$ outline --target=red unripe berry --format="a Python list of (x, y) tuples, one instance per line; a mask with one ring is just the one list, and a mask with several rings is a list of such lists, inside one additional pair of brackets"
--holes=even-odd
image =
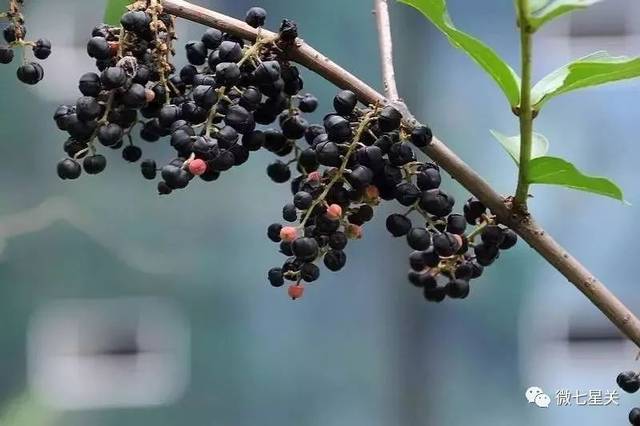
[(310, 182), (317, 182), (321, 180), (321, 176), (320, 172), (316, 171), (315, 171), (308, 174), (307, 179)]
[(291, 242), (295, 240), (297, 237), (297, 230), (295, 227), (287, 226), (281, 229), (280, 233), (280, 237), (283, 241), (287, 242)]
[(191, 161), (190, 161), (188, 166), (189, 170), (192, 174), (197, 176), (201, 175), (205, 173), (207, 169), (207, 164), (201, 159), (195, 159)]
[(364, 200), (368, 203), (378, 203), (379, 201), (379, 195), (380, 197), (379, 191), (377, 187), (373, 185), (370, 185), (365, 188), (364, 195)]
[(338, 220), (342, 215), (342, 209), (339, 205), (335, 204), (331, 204), (327, 209), (326, 214), (329, 219), (334, 220)]
[(362, 238), (362, 227), (354, 224), (349, 224), (345, 229), (345, 233), (348, 238), (353, 239), (358, 239)]
[(303, 296), (304, 290), (304, 285), (302, 284), (297, 284), (293, 285), (288, 286), (288, 295), (294, 300), (299, 299)]
[(145, 89), (145, 98), (148, 104), (154, 101), (155, 99), (155, 92), (149, 89)]

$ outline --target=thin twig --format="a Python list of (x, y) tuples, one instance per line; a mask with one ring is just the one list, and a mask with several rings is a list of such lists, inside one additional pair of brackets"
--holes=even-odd
[[(500, 222), (510, 227), (582, 292), (629, 338), (640, 348), (640, 320), (588, 270), (579, 261), (573, 257), (536, 223), (531, 216), (524, 216), (512, 210), (503, 197), (499, 194), (474, 170), (439, 140), (434, 137), (432, 143), (422, 150), (471, 193), (490, 209)], [(384, 96), (313, 48), (299, 39), (296, 44), (287, 51), (289, 59), (302, 65), (331, 82), (339, 88), (352, 90), (362, 102), (369, 104), (390, 102)], [(200, 23), (251, 41), (255, 41), (259, 32), (243, 22), (220, 13), (180, 0), (163, 0), (165, 11), (193, 22)], [(403, 102), (397, 102), (393, 104), (400, 110), (408, 124), (417, 124), (416, 120)], [(261, 29), (262, 37), (274, 34)]]
[(379, 44), (384, 91), (387, 98), (393, 101), (399, 101), (400, 99), (395, 78), (395, 74), (393, 60), (393, 46), (388, 6), (387, 0), (375, 0), (375, 9), (374, 11), (378, 33)]
[(518, 21), (520, 29), (522, 73), (521, 92), (521, 98), (519, 111), (520, 133), (520, 147), (518, 180), (516, 192), (513, 205), (525, 213), (527, 211), (527, 207), (529, 183), (529, 167), (532, 148), (533, 128), (533, 113), (531, 103), (532, 61), (532, 33), (528, 22), (529, 16), (529, 0), (518, 0), (517, 4), (518, 16)]

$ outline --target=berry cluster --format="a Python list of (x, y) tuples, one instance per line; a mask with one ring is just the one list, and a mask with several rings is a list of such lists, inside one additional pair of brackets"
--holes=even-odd
[(48, 58), (51, 53), (51, 42), (47, 39), (41, 38), (36, 41), (31, 41), (25, 40), (27, 31), (21, 9), (25, 0), (9, 0), (9, 10), (0, 14), (0, 18), (4, 18), (9, 21), (8, 25), (4, 28), (3, 33), (4, 39), (8, 44), (5, 46), (0, 46), (0, 63), (4, 64), (8, 64), (12, 62), (14, 58), (14, 49), (18, 48), (22, 48), (24, 53), (23, 62), (17, 69), (17, 76), (20, 81), (26, 84), (33, 85), (42, 80), (44, 76), (44, 69), (39, 63), (34, 61), (28, 62), (26, 58), (26, 49), (31, 48), (34, 57), (40, 60)]
[[(168, 135), (175, 155), (167, 164), (159, 168), (154, 160), (146, 159), (141, 162), (141, 174), (148, 179), (155, 179), (159, 170), (162, 179), (158, 184), (159, 194), (168, 194), (177, 189), (185, 188), (196, 175), (206, 182), (216, 180), (222, 172), (247, 161), (250, 152), (264, 147), (280, 156), (286, 156), (294, 150), (291, 141), (304, 135), (307, 124), (301, 113), (314, 111), (318, 100), (310, 95), (298, 95), (304, 84), (297, 68), (281, 58), (283, 50), (297, 38), (297, 29), (294, 23), (284, 20), (277, 36), (260, 38), (252, 44), (214, 29), (207, 30), (200, 40), (186, 43), (186, 53), (189, 63), (176, 72), (170, 61), (171, 42), (175, 37), (172, 18), (162, 12), (162, 5), (155, 0), (135, 2), (121, 19), (122, 27), (97, 26), (87, 46), (88, 54), (95, 58), (101, 74), (87, 73), (80, 80), (80, 89), (83, 95), (74, 106), (60, 106), (54, 117), (58, 126), (71, 134), (64, 148), (69, 156), (58, 164), (58, 175), (64, 179), (75, 179), (82, 173), (79, 159), (84, 157), (83, 166), (88, 174), (100, 173), (106, 166), (106, 157), (96, 153), (95, 138), (104, 146), (121, 148), (125, 135), (130, 143), (121, 151), (125, 160), (136, 163), (142, 156), (142, 149), (132, 144), (131, 131), (138, 122), (138, 112), (146, 119), (139, 135), (146, 142), (155, 142)], [(255, 7), (248, 11), (245, 22), (255, 27), (261, 27), (267, 18), (264, 9)], [(285, 163), (278, 162), (268, 168), (268, 174), (276, 181), (287, 181)], [(255, 131), (257, 124), (270, 124), (278, 119), (282, 130)]]
[[(454, 199), (439, 188), (441, 182), (440, 169), (435, 163), (418, 162), (413, 146), (420, 148), (429, 145), (432, 137), (430, 129), (424, 126), (408, 129), (402, 124), (402, 114), (391, 105), (358, 108), (356, 94), (343, 90), (334, 99), (335, 112), (325, 116), (323, 125), (310, 125), (304, 135), (309, 147), (297, 150), (296, 160), (301, 175), (292, 182), (293, 202), (283, 207), (283, 219), (296, 225), (271, 224), (267, 232), (269, 238), (280, 245), (280, 250), (287, 258), (282, 267), (272, 268), (268, 274), (269, 282), (276, 287), (284, 285), (286, 280), (293, 282), (287, 289), (293, 299), (303, 296), (304, 282), (313, 282), (319, 277), (319, 269), (314, 262), (322, 261), (329, 270), (337, 271), (346, 264), (345, 248), (349, 239), (359, 239), (362, 235), (362, 225), (373, 218), (374, 208), (382, 200), (395, 200), (409, 209), (403, 214), (391, 214), (386, 221), (387, 230), (395, 237), (406, 236), (409, 246), (415, 250), (410, 256), (411, 270), (408, 281), (423, 289), (427, 301), (442, 301), (447, 295), (453, 298), (465, 298), (469, 292), (469, 280), (480, 276), (484, 266), (488, 266), (499, 256), (499, 252), (514, 246), (518, 238), (514, 232), (496, 223), (495, 219), (478, 200), (469, 200), (464, 209), (464, 215), (452, 214)], [(414, 212), (422, 215), (425, 227), (414, 227), (409, 215)], [(477, 229), (465, 236), (467, 223), (475, 225)], [(438, 285), (439, 278), (444, 278), (446, 283)], [(481, 242), (475, 243), (475, 236), (480, 236)]]
[[(349, 239), (359, 239), (362, 234), (361, 226), (373, 218), (373, 207), (379, 203), (380, 195), (373, 183), (379, 164), (371, 164), (380, 162), (384, 165), (383, 152), (377, 147), (372, 147), (377, 138), (377, 133), (399, 129), (401, 118), (394, 108), (374, 106), (364, 109), (356, 108), (357, 98), (353, 92), (342, 91), (333, 99), (336, 112), (325, 116), (323, 125), (309, 125), (303, 133), (308, 146), (303, 149), (295, 145), (297, 168), (301, 174), (292, 181), (293, 202), (283, 207), (283, 219), (288, 222), (297, 222), (297, 226), (285, 226), (277, 222), (269, 226), (267, 233), (271, 240), (280, 244), (280, 250), (287, 258), (282, 267), (272, 268), (268, 273), (268, 279), (273, 286), (280, 287), (288, 280), (296, 283), (288, 287), (288, 294), (294, 299), (301, 298), (304, 288), (302, 282), (312, 282), (318, 279), (320, 271), (314, 262), (322, 260), (325, 266), (333, 272), (343, 268), (346, 262), (345, 248)], [(283, 172), (278, 178), (288, 178), (292, 175), (285, 163), (280, 163)], [(388, 128), (383, 130), (381, 126), (385, 117), (389, 119)], [(323, 172), (318, 171), (321, 165), (326, 167)], [(279, 181), (275, 176), (271, 174), (272, 179)]]
[[(172, 43), (175, 37), (173, 16), (165, 13), (157, 0), (134, 2), (121, 19), (121, 26), (117, 27), (101, 24), (95, 27), (87, 44), (87, 54), (95, 60), (99, 73), (89, 72), (81, 76), (78, 86), (82, 95), (74, 105), (62, 105), (56, 110), (54, 118), (59, 128), (70, 135), (63, 147), (68, 157), (58, 163), (57, 172), (61, 179), (75, 179), (79, 177), (83, 167), (87, 174), (98, 174), (106, 168), (106, 157), (97, 153), (96, 140), (103, 146), (115, 149), (123, 148), (125, 136), (129, 142), (122, 150), (122, 156), (126, 161), (137, 162), (142, 154), (141, 149), (132, 143), (131, 132), (137, 124), (142, 123), (141, 138), (152, 143), (170, 131), (159, 124), (158, 114), (171, 97), (181, 96), (184, 86), (178, 78), (167, 78), (175, 70), (169, 59), (173, 53)], [(143, 166), (143, 173), (155, 176), (155, 162), (150, 166), (147, 161)], [(139, 114), (149, 121), (139, 120)], [(78, 159), (83, 159), (81, 168)]]
[[(498, 224), (495, 219), (481, 202), (475, 199), (469, 199), (463, 208), (463, 214), (452, 213), (455, 199), (439, 188), (441, 179), (438, 167), (432, 163), (412, 163), (407, 171), (405, 181), (397, 185), (395, 196), (399, 203), (410, 208), (405, 214), (394, 214), (388, 217), (386, 223), (388, 231), (395, 237), (406, 236), (407, 243), (414, 250), (409, 257), (411, 270), (408, 274), (409, 282), (423, 290), (424, 296), (428, 301), (441, 302), (447, 296), (454, 299), (465, 299), (470, 291), (469, 281), (481, 276), (484, 267), (491, 265), (500, 255), (500, 251), (509, 249), (517, 243), (517, 234), (511, 230)], [(408, 215), (413, 212), (419, 213), (425, 226), (414, 227)], [(467, 233), (467, 225), (473, 225), (473, 229)], [(476, 242), (478, 236), (480, 241)]]
[[(640, 388), (640, 374), (633, 371), (627, 371), (619, 374), (616, 380), (619, 387), (623, 390), (628, 393), (633, 393), (637, 392)], [(631, 424), (635, 426), (640, 426), (640, 408), (635, 407), (631, 410), (628, 417)]]
[[(297, 68), (286, 59), (286, 51), (297, 39), (297, 26), (285, 19), (276, 35), (260, 36), (252, 43), (209, 28), (199, 40), (186, 43), (187, 65), (177, 71), (171, 62), (174, 33), (173, 18), (164, 12), (159, 0), (140, 0), (130, 5), (118, 28), (101, 24), (94, 29), (86, 48), (100, 72), (83, 74), (78, 85), (83, 96), (74, 105), (59, 106), (54, 118), (59, 128), (70, 134), (63, 147), (68, 156), (58, 164), (58, 175), (63, 179), (77, 179), (83, 171), (94, 175), (105, 169), (107, 159), (97, 152), (97, 143), (115, 149), (123, 148), (122, 157), (131, 163), (142, 159), (142, 150), (132, 142), (131, 131), (141, 122), (140, 138), (153, 143), (168, 135), (175, 154), (162, 168), (152, 158), (140, 162), (142, 175), (151, 181), (159, 174), (158, 193), (165, 194), (187, 187), (196, 175), (205, 181), (215, 181), (224, 171), (247, 162), (250, 152), (263, 148), (280, 157), (267, 167), (267, 174), (276, 184), (290, 181), (294, 200), (283, 207), (283, 218), (289, 225), (274, 223), (267, 232), (287, 258), (283, 266), (269, 270), (268, 279), (277, 288), (290, 281), (289, 294), (294, 300), (303, 296), (303, 283), (318, 280), (320, 260), (330, 271), (339, 271), (346, 263), (345, 249), (349, 239), (361, 239), (363, 225), (374, 217), (374, 208), (383, 200), (396, 200), (409, 210), (403, 214), (394, 214), (387, 218), (387, 229), (396, 237), (405, 236), (415, 252), (410, 255), (409, 281), (423, 289), (426, 299), (440, 302), (444, 297), (463, 298), (469, 294), (469, 280), (475, 278), (505, 250), (517, 243), (515, 233), (501, 226), (480, 202), (471, 199), (465, 206), (464, 215), (452, 214), (454, 199), (439, 188), (442, 179), (437, 164), (418, 161), (413, 147), (424, 148), (433, 139), (429, 127), (407, 127), (400, 112), (391, 105), (359, 105), (356, 94), (344, 89), (333, 100), (334, 111), (325, 116), (322, 124), (309, 124), (303, 114), (315, 112), (319, 101), (311, 94), (302, 95), (303, 81)], [(258, 29), (264, 25), (267, 12), (256, 6), (248, 11), (244, 22)], [(425, 226), (413, 228), (410, 213), (421, 213)], [(258, 129), (257, 125), (269, 125), (277, 121), (278, 128)], [(477, 228), (465, 235), (467, 222)], [(292, 170), (299, 173), (292, 181)]]

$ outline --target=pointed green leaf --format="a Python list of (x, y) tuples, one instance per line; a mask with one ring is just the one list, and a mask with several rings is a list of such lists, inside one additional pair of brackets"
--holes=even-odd
[(529, 164), (529, 174), (528, 179), (531, 184), (537, 184), (558, 185), (577, 190), (589, 192), (613, 198), (624, 202), (622, 190), (613, 182), (606, 178), (589, 176), (582, 173), (572, 164), (560, 158), (544, 156), (531, 160)]
[(529, 22), (533, 29), (535, 31), (546, 23), (560, 16), (573, 11), (586, 8), (593, 4), (600, 2), (601, 0), (548, 0), (545, 2), (537, 2), (540, 6), (533, 5), (533, 11), (529, 18)]
[(104, 16), (104, 23), (111, 25), (120, 25), (120, 20), (122, 15), (127, 11), (126, 7), (133, 2), (130, 0), (107, 0), (107, 3)]
[(563, 93), (579, 89), (613, 82), (621, 80), (634, 78), (640, 76), (640, 57), (630, 58), (625, 56), (613, 57), (606, 52), (597, 52), (564, 66), (551, 73), (536, 84), (532, 90), (532, 103), (537, 110), (550, 99)]
[(441, 32), (445, 34), (453, 46), (463, 50), (493, 78), (504, 93), (512, 107), (518, 106), (520, 98), (520, 79), (512, 68), (501, 59), (496, 52), (477, 39), (455, 28), (448, 13), (445, 0), (398, 0), (415, 8), (424, 14)]
[[(509, 137), (494, 130), (490, 130), (491, 133), (516, 163), (519, 164), (520, 147), (520, 135)], [(538, 133), (533, 133), (531, 159), (543, 156), (547, 153), (549, 147), (549, 143), (546, 137)]]

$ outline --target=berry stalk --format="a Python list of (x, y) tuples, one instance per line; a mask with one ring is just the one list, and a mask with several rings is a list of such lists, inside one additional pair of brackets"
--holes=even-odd
[(377, 112), (377, 107), (374, 107), (372, 111), (367, 114), (361, 121), (357, 130), (355, 136), (346, 153), (339, 168), (320, 196), (314, 201), (300, 224), (300, 228), (303, 228), (314, 210), (317, 206), (324, 202), (331, 189), (343, 176), (352, 154), (359, 145), (362, 137), (364, 133), (375, 116)]
[[(155, 40), (155, 47), (156, 55), (154, 55), (161, 83), (165, 89), (165, 105), (170, 104), (170, 98), (169, 82), (166, 77), (166, 73), (172, 71), (171, 56), (173, 52), (172, 41), (175, 36), (172, 24), (170, 29), (159, 19), (159, 15), (163, 10), (161, 3), (157, 0), (150, 0), (149, 9), (151, 16), (151, 21), (150, 28), (153, 32)], [(164, 42), (160, 37), (160, 31), (161, 29), (167, 32), (166, 39)], [(171, 19), (173, 24), (173, 16)], [(179, 91), (173, 90), (177, 93)]]

